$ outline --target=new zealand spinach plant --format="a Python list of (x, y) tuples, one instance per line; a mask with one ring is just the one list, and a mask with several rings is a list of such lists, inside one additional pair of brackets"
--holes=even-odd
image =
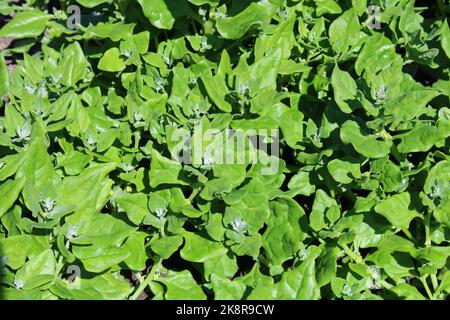
[(449, 0), (376, 0), (3, 0), (0, 4), (0, 224), (0, 299), (445, 299), (450, 292), (450, 55)]

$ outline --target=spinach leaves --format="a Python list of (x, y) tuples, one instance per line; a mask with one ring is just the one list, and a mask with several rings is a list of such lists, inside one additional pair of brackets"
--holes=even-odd
[(450, 31), (447, 19), (450, 12), (448, 1), (433, 1), (426, 7), (414, 0), (254, 0), (236, 1), (222, 0), (47, 0), (39, 1), (3, 1), (0, 5), (0, 44), (0, 79), (0, 240), (0, 299), (445, 299), (450, 292), (450, 139)]

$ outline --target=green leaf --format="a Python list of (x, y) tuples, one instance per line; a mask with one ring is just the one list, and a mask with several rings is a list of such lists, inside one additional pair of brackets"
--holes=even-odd
[(91, 25), (87, 27), (85, 32), (83, 35), (83, 39), (96, 39), (100, 38), (101, 39), (108, 38), (115, 42), (126, 39), (130, 38), (132, 36), (135, 25), (133, 24), (124, 24), (123, 22), (111, 23), (102, 23), (102, 22), (95, 25)]
[(75, 86), (77, 82), (81, 80), (85, 80), (86, 76), (86, 70), (88, 66), (88, 63), (81, 47), (78, 42), (75, 42), (64, 49), (63, 54), (63, 58), (61, 62), (61, 69), (63, 70), (61, 79), (61, 83), (68, 87)]
[(17, 199), (24, 186), (25, 182), (25, 178), (21, 178), (17, 180), (9, 180), (5, 182), (0, 185), (0, 197), (2, 200), (0, 204), (0, 217), (2, 217), (14, 203)]
[(343, 13), (341, 16), (332, 22), (329, 28), (329, 39), (335, 52), (342, 53), (346, 52), (349, 47), (355, 45), (359, 40), (360, 36), (359, 32), (360, 32), (361, 27), (358, 20), (358, 16), (354, 8), (351, 8)]
[(188, 269), (180, 272), (175, 272), (171, 271), (168, 277), (159, 279), (166, 287), (165, 298), (168, 300), (205, 300), (206, 296), (199, 285), (195, 281)]
[(365, 12), (367, 11), (367, 0), (352, 0), (352, 5), (355, 9), (358, 15), (360, 16)]
[(88, 220), (82, 222), (78, 232), (79, 236), (71, 240), (72, 243), (80, 245), (87, 245), (91, 244), (113, 246), (120, 246), (126, 238), (134, 232), (135, 232), (136, 228), (129, 225), (123, 221), (108, 215), (100, 214), (96, 214)]
[(185, 242), (183, 247), (180, 252), (181, 257), (187, 261), (196, 262), (200, 263), (224, 255), (227, 251), (227, 249), (221, 245), (221, 243), (213, 241), (201, 236), (191, 232), (185, 232), (184, 236)]
[(332, 277), (336, 274), (337, 268), (337, 258), (339, 251), (338, 247), (332, 246), (325, 246), (322, 252), (318, 258), (317, 265), (316, 277), (318, 286), (321, 287), (331, 282)]
[(124, 61), (120, 58), (120, 53), (119, 49), (114, 47), (106, 51), (103, 55), (98, 64), (98, 68), (103, 71), (114, 72), (119, 72), (123, 71), (126, 67), (126, 65)]
[(448, 22), (444, 22), (443, 25), (443, 30), (441, 36), (441, 44), (444, 51), (448, 58), (450, 58), (450, 28)]
[(310, 181), (310, 173), (302, 171), (301, 171), (292, 177), (288, 184), (288, 188), (296, 193), (307, 196), (311, 195), (315, 190), (315, 185), (311, 184)]
[[(339, 217), (340, 212), (337, 204), (336, 200), (331, 197), (323, 190), (320, 189), (316, 191), (311, 213), (309, 216), (310, 223), (310, 227), (315, 230), (318, 231), (327, 227), (327, 223), (325, 219), (326, 218), (325, 214), (327, 214), (327, 219), (330, 213), (332, 217), (336, 212)], [(333, 223), (336, 221), (331, 221), (329, 222)], [(330, 220), (335, 220), (334, 218)]]
[(450, 293), (450, 271), (446, 271), (444, 275), (443, 276), (438, 288), (437, 288), (436, 292), (441, 292)]
[(398, 228), (405, 230), (409, 228), (410, 223), (414, 218), (419, 216), (419, 213), (415, 210), (411, 208), (411, 204), (410, 193), (405, 192), (398, 194), (394, 195), (382, 201), (375, 207), (375, 211), (380, 214), (384, 216), (388, 219), (391, 224)]
[(327, 165), (328, 170), (335, 181), (346, 184), (351, 183), (354, 179), (358, 179), (361, 177), (361, 173), (360, 169), (361, 165), (357, 159), (351, 158), (345, 158), (341, 159), (335, 159), (329, 162)]
[(213, 239), (217, 241), (221, 241), (224, 240), (225, 229), (222, 223), (222, 216), (219, 214), (213, 214), (211, 215), (210, 215), (208, 223), (205, 228), (209, 236)]
[(314, 259), (309, 259), (304, 262), (298, 267), (283, 273), (281, 280), (276, 287), (276, 295), (277, 299), (288, 300), (315, 300), (320, 298), (320, 291), (315, 276), (315, 264)]
[(146, 253), (145, 244), (145, 240), (148, 235), (143, 232), (138, 232), (133, 234), (128, 238), (124, 244), (124, 247), (128, 249), (129, 252), (131, 252), (130, 256), (123, 261), (131, 270), (140, 271), (145, 270), (146, 266), (146, 262), (148, 258)]
[(273, 300), (275, 297), (276, 288), (275, 287), (273, 278), (265, 275), (261, 273), (258, 263), (257, 265), (256, 263), (250, 272), (244, 276), (237, 279), (252, 289), (250, 293), (247, 298), (249, 300)]
[[(364, 45), (364, 46), (357, 58), (355, 66), (355, 69), (358, 75), (361, 75), (364, 70), (368, 74), (375, 74), (389, 67), (390, 64), (395, 60), (396, 56), (395, 47), (390, 40), (380, 33), (378, 33), (368, 38)], [(378, 57), (375, 60), (374, 57)]]
[(77, 0), (75, 1), (79, 3), (83, 6), (87, 8), (93, 8), (101, 4), (105, 3), (109, 3), (112, 1), (110, 0)]
[(121, 277), (110, 273), (103, 273), (103, 274), (87, 278), (76, 279), (74, 283), (69, 283), (61, 280), (57, 280), (54, 286), (49, 289), (63, 299), (88, 300), (121, 300), (126, 299), (130, 289), (129, 283)]
[(40, 36), (44, 31), (46, 27), (48, 22), (52, 16), (37, 10), (32, 10), (28, 11), (24, 11), (17, 13), (11, 21), (1, 28), (0, 33), (0, 37), (6, 37), (22, 39), (23, 38), (35, 38)]
[(225, 80), (220, 77), (219, 75), (213, 76), (209, 74), (202, 75), (202, 81), (207, 91), (209, 96), (219, 109), (225, 112), (231, 112), (232, 108), (231, 104), (226, 100), (226, 96), (228, 93), (228, 89), (226, 85)]
[(211, 283), (214, 293), (215, 300), (239, 300), (243, 297), (246, 287), (243, 283), (230, 280), (226, 278), (219, 276), (215, 274), (211, 274)]
[(8, 69), (4, 58), (3, 55), (0, 55), (0, 97), (2, 97), (8, 94), (9, 90), (10, 83)]
[(356, 83), (350, 75), (350, 74), (344, 71), (340, 70), (338, 66), (336, 65), (333, 71), (331, 79), (331, 83), (333, 88), (335, 101), (341, 110), (345, 113), (350, 113), (356, 108), (353, 100), (356, 98), (357, 90)]
[(338, 3), (334, 0), (317, 0), (316, 3), (316, 12), (319, 17), (325, 14), (338, 14), (342, 13), (342, 10)]
[(381, 177), (381, 183), (383, 184), (383, 188), (385, 192), (392, 192), (400, 188), (403, 178), (401, 170), (394, 164), (390, 161), (384, 166), (383, 171)]
[(149, 176), (150, 180), (150, 186), (154, 188), (162, 184), (187, 184), (178, 178), (182, 169), (181, 164), (173, 160), (167, 158), (163, 156), (157, 151), (154, 148), (152, 151), (152, 158), (150, 166)]
[(286, 142), (290, 147), (295, 148), (297, 144), (303, 140), (303, 127), (298, 123), (302, 123), (304, 116), (300, 111), (292, 109), (288, 109), (282, 113), (280, 121), (282, 122), (280, 124), (283, 135), (286, 140)]
[(427, 89), (420, 89), (407, 92), (404, 92), (398, 96), (386, 102), (384, 109), (386, 115), (393, 115), (398, 118), (406, 121), (410, 120), (419, 115), (425, 112), (425, 108), (428, 103), (433, 99), (441, 93), (437, 90), (425, 88)]
[(101, 248), (100, 252), (99, 248), (94, 246), (88, 249), (80, 247), (74, 249), (74, 254), (77, 258), (81, 260), (85, 269), (90, 272), (97, 273), (101, 273), (105, 271), (110, 268), (115, 266), (122, 262), (126, 261), (130, 259), (131, 253), (126, 246), (118, 248), (119, 247), (112, 247), (107, 249)]
[(409, 132), (400, 136), (396, 136), (396, 138), (401, 138), (401, 142), (398, 146), (399, 153), (424, 152), (430, 150), (433, 146), (444, 138), (441, 134), (439, 129), (435, 126), (429, 125), (423, 124), (425, 125), (417, 125)]
[(237, 273), (238, 269), (237, 260), (235, 256), (229, 253), (223, 255), (219, 257), (213, 258), (204, 262), (204, 275), (205, 279), (209, 279), (212, 274), (216, 274), (218, 276), (228, 278), (232, 278)]
[(165, 0), (137, 0), (141, 6), (144, 14), (147, 17), (151, 24), (160, 29), (168, 29), (168, 30), (172, 29), (175, 20), (172, 14), (168, 8), (167, 4)]
[(169, 236), (163, 237), (154, 241), (152, 241), (151, 245), (151, 249), (159, 256), (163, 259), (168, 259), (172, 254), (176, 252), (183, 242), (183, 237), (179, 235), (174, 235), (176, 236)]
[(217, 28), (222, 37), (234, 40), (244, 36), (251, 27), (256, 25), (260, 27), (264, 27), (269, 24), (273, 13), (273, 8), (275, 7), (272, 3), (273, 1), (269, 1), (265, 2), (261, 1), (260, 2), (252, 3), (241, 12), (234, 16), (220, 19), (217, 24)]
[(292, 257), (298, 251), (300, 242), (306, 238), (307, 226), (306, 216), (302, 208), (294, 201), (289, 198), (280, 198), (276, 201), (271, 203), (272, 214), (269, 220), (267, 229), (263, 235), (263, 245), (268, 259), (271, 265), (278, 266)]
[(205, 4), (209, 4), (211, 6), (216, 6), (219, 2), (219, 0), (187, 0), (197, 6), (200, 6)]
[(145, 217), (150, 214), (148, 207), (148, 198), (145, 194), (141, 193), (125, 193), (120, 195), (116, 200), (118, 206), (121, 210), (125, 211), (127, 215), (131, 222), (132, 222), (136, 225), (140, 225)]
[(58, 155), (57, 158), (58, 167), (63, 167), (65, 171), (68, 175), (77, 175), (93, 160), (93, 156), (89, 155), (83, 153), (78, 151), (73, 150), (64, 154)]
[(15, 276), (15, 280), (16, 286), (22, 287), (25, 290), (32, 290), (52, 281), (56, 276), (55, 274), (56, 270), (56, 260), (54, 254), (52, 250), (49, 249), (44, 251), (39, 255), (33, 258), (26, 263), (22, 268), (18, 270)]
[(59, 189), (57, 200), (57, 204), (70, 211), (74, 211), (80, 215), (68, 218), (73, 220), (76, 224), (82, 217), (90, 216), (94, 213), (100, 211), (106, 203), (110, 194), (110, 190), (112, 185), (112, 181), (106, 177), (109, 173), (115, 169), (115, 165), (110, 163), (109, 164), (93, 165), (83, 171), (80, 175), (71, 177), (65, 177), (58, 187)]
[(404, 283), (396, 286), (391, 289), (396, 295), (406, 300), (426, 300), (424, 296), (414, 287), (408, 284)]
[(382, 158), (390, 153), (391, 142), (378, 140), (376, 136), (372, 135), (366, 135), (362, 134), (359, 126), (356, 122), (352, 121), (346, 121), (342, 126), (340, 134), (342, 142), (346, 144), (351, 143), (357, 152), (366, 157), (371, 158)]
[(48, 240), (42, 241), (42, 237), (33, 237), (24, 233), (23, 235), (19, 235), (11, 236), (5, 239), (0, 239), (0, 245), (2, 248), (2, 255), (7, 257), (6, 264), (13, 269), (16, 270), (20, 268), (25, 264), (27, 257), (32, 257), (37, 255), (44, 251), (48, 245)]

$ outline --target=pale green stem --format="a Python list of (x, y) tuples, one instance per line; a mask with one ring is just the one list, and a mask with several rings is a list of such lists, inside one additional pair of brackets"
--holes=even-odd
[(439, 286), (437, 278), (435, 274), (431, 275), (431, 280), (433, 287), (434, 291), (436, 291), (437, 290)]
[(163, 260), (158, 260), (160, 261), (154, 263), (152, 268), (150, 272), (143, 281), (141, 281), (137, 289), (134, 293), (129, 299), (130, 300), (137, 300), (142, 293), (150, 283), (154, 280), (156, 272), (157, 272), (161, 265), (162, 261)]
[(430, 289), (426, 281), (426, 278), (425, 277), (421, 277), (420, 280), (422, 283), (428, 296), (431, 300), (434, 300), (434, 295), (432, 294)]
[(410, 231), (406, 229), (401, 229), (403, 232), (409, 239), (410, 240), (414, 242), (415, 240)]
[(200, 188), (196, 188), (196, 190), (195, 188), (189, 197), (188, 201), (189, 200), (191, 202), (193, 201), (196, 196), (197, 196), (200, 191)]
[(357, 263), (361, 263), (362, 262), (362, 258), (354, 253), (346, 244), (341, 244), (341, 246), (349, 257), (355, 262)]
[(381, 280), (380, 282), (383, 287), (389, 290), (394, 286), (392, 285), (386, 281), (385, 280)]
[(425, 226), (425, 235), (426, 239), (425, 244), (426, 247), (430, 247), (431, 245), (430, 229), (430, 225), (431, 213), (428, 213), (426, 217), (425, 218), (425, 222), (424, 220)]

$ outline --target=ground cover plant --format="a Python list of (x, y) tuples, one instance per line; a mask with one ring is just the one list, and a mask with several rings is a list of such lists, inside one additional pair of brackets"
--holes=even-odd
[[(379, 0), (72, 0), (1, 1), (0, 6), (0, 283), (0, 299), (446, 299), (450, 289), (450, 145), (450, 56), (449, 1)], [(227, 143), (236, 138), (240, 132), (244, 147)], [(217, 152), (232, 161), (218, 162), (212, 151)]]

